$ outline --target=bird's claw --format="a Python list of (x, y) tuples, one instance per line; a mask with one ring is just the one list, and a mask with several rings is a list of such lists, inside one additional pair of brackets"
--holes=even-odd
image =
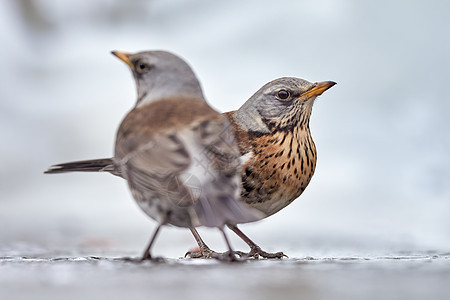
[(192, 258), (215, 259), (224, 262), (234, 262), (241, 261), (243, 260), (235, 256), (236, 252), (231, 252), (227, 251), (222, 253), (216, 252), (208, 248), (203, 249), (198, 248), (187, 252), (184, 257), (187, 258)]
[(251, 258), (258, 259), (262, 258), (269, 259), (281, 259), (284, 257), (288, 258), (288, 256), (282, 252), (270, 253), (263, 250), (259, 247), (253, 247), (250, 252), (246, 253), (247, 252), (237, 251), (234, 252), (242, 258)]
[(213, 256), (218, 255), (220, 254), (206, 247), (202, 249), (197, 247), (198, 248), (189, 251), (185, 254), (184, 258), (205, 258), (203, 259), (213, 258)]
[(236, 252), (235, 251), (229, 252), (231, 251), (226, 251), (228, 252), (218, 253), (216, 252), (210, 257), (216, 259), (222, 262), (233, 262), (233, 263), (237, 262), (241, 262), (246, 261), (241, 258), (236, 256)]

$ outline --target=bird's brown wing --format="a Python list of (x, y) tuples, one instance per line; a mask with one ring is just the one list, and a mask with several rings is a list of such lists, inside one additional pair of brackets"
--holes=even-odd
[[(205, 102), (191, 101), (188, 107), (196, 113), (189, 119), (181, 107), (189, 103), (177, 101), (173, 110), (163, 119), (155, 114), (160, 108), (152, 105), (132, 111), (121, 124), (116, 142), (115, 162), (121, 169), (121, 173), (128, 181), (135, 198), (157, 197), (175, 209), (182, 208), (188, 211), (193, 226), (201, 225), (215, 227), (230, 223), (234, 224), (254, 221), (262, 218), (260, 213), (240, 201), (240, 177), (239, 152), (235, 143), (233, 132), (227, 119), (209, 108)], [(159, 120), (156, 123), (146, 120)]]
[(231, 126), (227, 119), (219, 115), (215, 118), (210, 118), (199, 123), (194, 129), (196, 142), (202, 151), (195, 153), (192, 162), (197, 165), (198, 172), (203, 172), (206, 176), (201, 178), (202, 186), (202, 192), (198, 200), (193, 206), (200, 224), (207, 226), (221, 226), (225, 224), (235, 224), (255, 221), (263, 218), (262, 213), (248, 206), (242, 202), (240, 196), (241, 174), (241, 168), (239, 160), (240, 154), (237, 147)]
[[(139, 195), (145, 198), (173, 199), (178, 195), (183, 195), (185, 203), (181, 199), (177, 204), (181, 206), (186, 206), (193, 201), (189, 195), (189, 192), (184, 185), (171, 184), (178, 181), (178, 177), (180, 173), (187, 169), (190, 164), (191, 159), (182, 142), (175, 133), (167, 135), (157, 135), (148, 140), (146, 143), (142, 143), (140, 147), (124, 156), (118, 163), (120, 167), (122, 175), (127, 179), (130, 188), (135, 196)], [(135, 143), (135, 141), (130, 142)]]
[(114, 161), (121, 170), (123, 177), (127, 179), (135, 197), (155, 197), (166, 200), (177, 199), (173, 201), (178, 205), (185, 206), (192, 205), (193, 201), (191, 196), (184, 197), (189, 192), (177, 177), (188, 168), (191, 162), (191, 155), (186, 147), (185, 135), (189, 133), (191, 124), (199, 117), (206, 117), (217, 113), (207, 106), (203, 99), (165, 99), (151, 104), (135, 108), (129, 112), (121, 124), (117, 134)]

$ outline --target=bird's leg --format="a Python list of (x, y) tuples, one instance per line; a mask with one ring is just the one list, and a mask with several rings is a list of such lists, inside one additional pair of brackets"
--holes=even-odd
[(234, 252), (242, 257), (250, 257), (257, 258), (261, 257), (266, 258), (275, 258), (280, 259), (284, 257), (288, 257), (283, 252), (269, 253), (264, 251), (248, 237), (235, 225), (227, 225), (229, 229), (230, 229), (238, 235), (250, 248), (250, 252), (246, 253), (239, 251)]
[(147, 246), (146, 246), (145, 250), (143, 254), (140, 258), (130, 258), (126, 257), (122, 259), (130, 262), (139, 263), (145, 261), (145, 260), (149, 260), (157, 262), (163, 262), (165, 261), (161, 258), (155, 258), (151, 256), (151, 249), (161, 228), (163, 224), (160, 223), (155, 230)]
[(159, 224), (155, 230), (142, 256), (141, 261), (150, 260), (155, 260), (155, 258), (152, 258), (151, 253), (151, 248), (155, 241), (160, 229), (162, 225), (163, 224)]
[(217, 253), (209, 248), (203, 240), (197, 231), (194, 227), (190, 227), (191, 232), (193, 235), (198, 245), (200, 250), (199, 252), (193, 251), (188, 251), (185, 255), (185, 257), (196, 258), (210, 258)]
[(236, 258), (235, 253), (232, 249), (231, 245), (223, 228), (224, 227), (219, 227), (219, 229), (222, 233), (226, 243), (228, 250), (229, 251), (220, 254), (212, 255), (213, 258), (223, 261), (233, 262), (240, 261)]

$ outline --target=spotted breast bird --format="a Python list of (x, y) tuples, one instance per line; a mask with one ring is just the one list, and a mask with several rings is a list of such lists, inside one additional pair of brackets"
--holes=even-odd
[[(309, 183), (314, 173), (317, 159), (317, 151), (310, 130), (309, 123), (313, 105), (316, 98), (337, 83), (330, 81), (312, 83), (299, 78), (283, 77), (269, 82), (262, 87), (236, 111), (224, 113), (232, 125), (239, 148), (243, 165), (242, 172), (242, 186), (241, 197), (243, 201), (262, 212), (266, 217), (274, 214), (291, 203), (302, 194)], [(51, 172), (89, 171), (93, 172), (104, 171), (115, 172), (110, 169), (111, 159), (104, 159), (75, 162), (57, 165)], [(248, 253), (238, 252), (242, 256), (250, 257), (281, 258), (285, 256), (283, 252), (269, 253), (263, 250), (239, 229), (235, 223), (227, 226), (249, 245), (250, 249)], [(193, 232), (201, 251), (186, 253), (191, 257), (210, 257), (215, 254), (200, 237), (194, 227)]]
[[(302, 79), (289, 77), (284, 77), (272, 81), (264, 85), (246, 102), (238, 110), (225, 113), (232, 125), (237, 139), (243, 163), (242, 184), (241, 196), (244, 202), (264, 213), (266, 217), (276, 213), (291, 203), (302, 194), (309, 183), (314, 173), (317, 159), (317, 151), (310, 131), (309, 122), (315, 98), (337, 83), (330, 81), (312, 83)], [(239, 255), (247, 257), (281, 258), (286, 255), (282, 252), (270, 253), (263, 250), (247, 236), (234, 223), (227, 226), (250, 246), (250, 252), (246, 253), (237, 251)], [(216, 253), (207, 247), (204, 241), (200, 240), (199, 245), (199, 251), (189, 252), (185, 255), (196, 258), (201, 257), (209, 257)]]

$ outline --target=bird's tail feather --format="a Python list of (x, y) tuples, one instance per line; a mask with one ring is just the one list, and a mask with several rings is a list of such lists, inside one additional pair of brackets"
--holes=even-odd
[(103, 159), (97, 159), (80, 161), (63, 163), (54, 165), (44, 172), (46, 174), (51, 174), (71, 172), (109, 172), (113, 174), (118, 175), (114, 167), (113, 159), (109, 158)]

